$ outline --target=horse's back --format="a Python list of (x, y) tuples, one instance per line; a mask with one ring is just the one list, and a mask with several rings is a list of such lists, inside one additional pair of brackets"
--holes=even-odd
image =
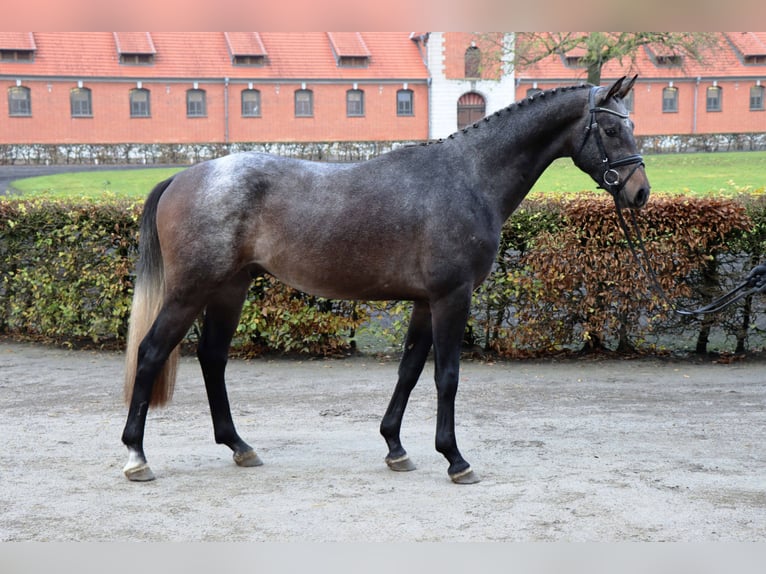
[(407, 152), (387, 154), (376, 159), (355, 163), (315, 162), (249, 151), (198, 164), (179, 174), (164, 196), (168, 226), (166, 243), (193, 251), (200, 267), (221, 269), (222, 275), (247, 266), (267, 271), (286, 283), (307, 292), (337, 298), (385, 299), (390, 298), (413, 299), (425, 297), (429, 290), (429, 263), (423, 259), (437, 249), (456, 252), (462, 247), (449, 234), (456, 229), (460, 212), (443, 189), (437, 189), (423, 162), (414, 161)]

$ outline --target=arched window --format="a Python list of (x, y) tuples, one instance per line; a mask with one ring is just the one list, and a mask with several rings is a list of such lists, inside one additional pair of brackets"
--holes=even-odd
[(70, 97), (71, 117), (92, 117), (92, 99), (91, 90), (88, 88), (73, 88), (70, 93)]
[(191, 89), (187, 91), (187, 117), (191, 118), (206, 117), (207, 114), (206, 109), (206, 94), (205, 90), (199, 89)]
[(469, 46), (465, 53), (465, 78), (480, 78), (481, 51), (475, 46)]
[(414, 116), (414, 94), (412, 90), (406, 89), (401, 89), (397, 91), (397, 116)]
[(246, 89), (241, 91), (241, 108), (243, 117), (261, 117), (261, 92), (256, 89)]
[(678, 89), (674, 87), (665, 87), (662, 92), (662, 112), (666, 113), (671, 112), (678, 112)]
[(757, 111), (764, 110), (764, 87), (759, 85), (755, 85), (750, 88), (750, 111)]
[(313, 91), (306, 89), (295, 90), (295, 117), (313, 117)]
[(626, 108), (629, 113), (634, 113), (634, 97), (635, 91), (631, 90), (622, 100)]
[(353, 89), (346, 92), (347, 116), (350, 117), (359, 117), (364, 116), (364, 94), (363, 90)]
[(129, 94), (130, 104), (130, 118), (146, 118), (151, 117), (150, 108), (150, 93), (149, 89), (137, 88), (130, 90), (130, 96)]
[(706, 91), (706, 110), (709, 112), (720, 112), (722, 109), (722, 88), (718, 86), (709, 86)]
[(29, 88), (21, 86), (16, 86), (9, 88), (8, 94), (9, 116), (16, 117), (31, 116), (31, 91)]
[(484, 97), (477, 93), (473, 92), (469, 92), (461, 96), (457, 103), (457, 124), (458, 129), (462, 129), (470, 125), (483, 118), (486, 114), (486, 103)]

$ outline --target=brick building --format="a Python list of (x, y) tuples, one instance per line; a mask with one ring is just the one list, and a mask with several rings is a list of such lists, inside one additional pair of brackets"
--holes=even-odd
[(0, 116), (0, 144), (35, 143), (43, 144), (140, 142), (145, 143), (191, 143), (195, 142), (417, 140), (428, 138), (428, 71), (419, 45), (406, 33), (265, 33), (250, 32), (168, 33), (142, 32), (34, 33), (0, 33), (0, 91), (7, 95), (8, 106)]
[[(443, 137), (535, 90), (584, 81), (586, 74), (575, 52), (550, 57), (534, 65), (514, 71), (508, 62), (514, 35), (455, 32), (375, 33), (158, 32), (18, 33), (0, 32), (0, 93), (6, 94), (8, 106), (0, 110), (0, 146), (102, 144), (235, 144), (239, 142), (397, 142)], [(705, 55), (705, 64), (682, 58), (661, 47), (641, 48), (635, 59), (608, 63), (602, 73), (604, 83), (625, 74), (640, 74), (631, 104), (639, 136), (766, 132), (764, 92), (766, 85), (766, 33), (721, 33), (721, 47)], [(5, 152), (4, 161), (15, 161), (16, 150)]]
[[(629, 103), (635, 120), (637, 135), (675, 135), (751, 133), (766, 132), (766, 100), (763, 93), (766, 88), (766, 32), (720, 33), (719, 47), (703, 52), (703, 63), (677, 54), (663, 46), (640, 47), (634, 59), (626, 58), (621, 62), (614, 60), (607, 63), (602, 70), (602, 84), (626, 74), (638, 74), (639, 78)], [(580, 53), (574, 51), (549, 57), (534, 65), (516, 71), (517, 96), (521, 97), (536, 90), (585, 80), (588, 71), (579, 62)]]

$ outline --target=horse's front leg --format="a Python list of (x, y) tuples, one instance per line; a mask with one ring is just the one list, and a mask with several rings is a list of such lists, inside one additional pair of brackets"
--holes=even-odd
[(431, 303), (435, 361), (435, 379), (437, 390), (436, 450), (444, 455), (449, 463), (448, 473), (452, 481), (459, 484), (472, 484), (480, 481), (469, 465), (458, 450), (455, 432), (455, 400), (458, 387), (460, 354), (461, 345), (470, 307), (472, 290), (470, 285), (466, 285)]
[(413, 471), (415, 467), (401, 443), (400, 434), (403, 417), (411, 392), (417, 383), (425, 364), (432, 342), (431, 316), (428, 302), (415, 301), (405, 342), (404, 349), (398, 372), (398, 381), (386, 412), (381, 422), (380, 431), (388, 446), (389, 452), (385, 460), (390, 469), (397, 471)]

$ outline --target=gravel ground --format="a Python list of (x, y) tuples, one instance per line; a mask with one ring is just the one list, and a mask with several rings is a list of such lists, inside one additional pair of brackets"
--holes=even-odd
[(461, 450), (483, 481), (471, 486), (452, 485), (446, 474), (446, 462), (433, 448), (435, 393), (430, 362), (413, 396), (404, 422), (403, 441), (418, 469), (409, 473), (391, 473), (383, 462), (386, 450), (377, 428), (395, 382), (396, 362), (361, 356), (339, 360), (263, 359), (231, 362), (228, 372), (230, 396), (238, 429), (265, 462), (263, 467), (245, 469), (235, 466), (226, 447), (214, 445), (201, 374), (194, 358), (183, 358), (174, 403), (150, 414), (145, 447), (157, 481), (141, 484), (128, 482), (120, 472), (128, 453), (119, 440), (127, 411), (121, 401), (122, 355), (115, 353), (56, 349), (0, 341), (0, 434), (4, 443), (0, 460), (0, 541), (717, 541), (756, 541), (766, 539), (766, 391), (763, 360), (755, 359), (726, 364), (656, 360), (584, 360), (497, 362), (464, 361), (457, 405), (458, 437)]

